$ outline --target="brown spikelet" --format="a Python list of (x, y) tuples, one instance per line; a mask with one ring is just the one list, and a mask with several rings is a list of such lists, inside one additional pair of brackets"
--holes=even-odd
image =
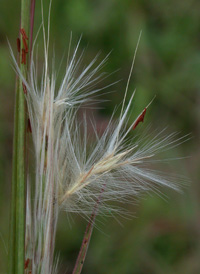
[(21, 28), (20, 30), (20, 34), (21, 33), (23, 38), (27, 40), (28, 40), (28, 38), (24, 29), (25, 28)]
[(21, 39), (17, 38), (17, 48), (19, 54), (20, 52), (20, 40)]
[(24, 47), (25, 53), (28, 53), (28, 46), (25, 38), (23, 36), (22, 38)]
[(141, 114), (137, 119), (135, 122), (135, 124), (133, 126), (133, 130), (136, 128), (139, 123), (144, 121), (144, 119), (146, 112), (147, 108), (145, 108)]
[(26, 54), (25, 49), (22, 49), (22, 53), (21, 62), (22, 64), (26, 64)]
[(24, 94), (26, 95), (27, 94), (27, 90), (25, 85), (26, 84), (22, 83), (23, 89)]
[(31, 259), (27, 258), (24, 265), (24, 269), (27, 269), (29, 264), (30, 260)]

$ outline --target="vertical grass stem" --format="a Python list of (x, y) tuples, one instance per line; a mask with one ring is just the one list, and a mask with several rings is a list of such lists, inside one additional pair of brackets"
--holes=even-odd
[[(23, 88), (21, 80), (17, 80), (16, 94), (15, 111), (15, 124), (13, 148), (13, 163), (12, 186), (12, 191), (11, 214), (10, 244), (9, 263), (9, 273), (24, 274), (25, 243), (25, 144), (26, 114), (25, 101)], [(21, 0), (21, 29), (24, 29), (28, 37), (29, 32), (30, 12), (30, 0)], [(26, 77), (27, 68), (28, 62), (28, 58), (26, 58), (26, 62), (23, 62), (23, 53), (22, 49), (24, 41), (22, 35), (20, 35), (21, 40), (20, 61), (20, 68), (22, 73)]]

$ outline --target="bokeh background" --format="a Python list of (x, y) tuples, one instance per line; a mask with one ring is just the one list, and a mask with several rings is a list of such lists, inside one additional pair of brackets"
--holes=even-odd
[[(169, 152), (170, 157), (181, 157), (190, 156), (179, 161), (172, 161), (170, 165), (162, 165), (163, 169), (168, 172), (178, 173), (189, 178), (189, 182), (182, 195), (165, 189), (161, 190), (167, 197), (160, 197), (152, 193), (146, 196), (138, 203), (128, 207), (135, 217), (126, 219), (120, 217), (114, 218), (101, 218), (97, 220), (97, 226), (94, 231), (84, 267), (83, 273), (112, 274), (177, 273), (200, 273), (200, 202), (200, 188), (199, 184), (200, 174), (199, 163), (200, 149), (199, 145), (200, 133), (200, 82), (199, 78), (200, 66), (200, 21), (199, 17), (200, 5), (199, 0), (157, 0), (54, 0), (52, 5), (51, 20), (51, 47), (55, 50), (57, 67), (68, 48), (70, 32), (73, 31), (72, 49), (83, 34), (79, 52), (85, 48), (84, 60), (87, 64), (97, 53), (101, 51), (100, 60), (111, 52), (109, 59), (104, 68), (109, 76), (103, 85), (121, 80), (103, 95), (105, 102), (100, 104), (95, 110), (88, 110), (96, 119), (98, 128), (105, 126), (116, 105), (120, 105), (122, 100), (136, 44), (141, 30), (142, 36), (137, 54), (135, 66), (129, 89), (128, 98), (134, 89), (137, 88), (131, 120), (135, 118), (156, 94), (156, 98), (147, 113), (144, 124), (138, 126), (139, 130), (146, 129), (150, 124), (152, 132), (167, 126), (167, 132), (177, 131), (182, 135), (191, 133), (192, 139)], [(8, 242), (12, 152), (13, 123), (15, 88), (15, 75), (12, 69), (7, 40), (8, 39), (16, 53), (16, 39), (18, 35), (20, 18), (20, 1), (14, 0), (0, 0), (0, 7), (0, 273), (6, 273), (7, 252)], [(69, 218), (62, 212), (59, 222), (57, 235), (56, 250), (60, 257), (60, 273), (71, 273), (78, 253), (86, 225), (86, 221), (79, 216), (73, 215)], [(36, 1), (35, 34), (41, 22), (41, 14), (40, 1)], [(48, 1), (44, 1), (45, 18), (46, 18)], [(43, 59), (39, 49), (39, 61)], [(120, 114), (118, 110), (115, 117)]]

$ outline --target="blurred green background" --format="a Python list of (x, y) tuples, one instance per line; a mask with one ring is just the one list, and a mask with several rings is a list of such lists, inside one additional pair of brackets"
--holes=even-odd
[[(137, 89), (131, 119), (134, 119), (156, 94), (156, 98), (146, 115), (144, 124), (140, 124), (139, 129), (151, 126), (151, 131), (162, 129), (167, 126), (167, 132), (179, 131), (183, 135), (191, 132), (193, 138), (170, 152), (170, 157), (178, 157), (191, 156), (177, 162), (173, 161), (170, 166), (164, 166), (165, 171), (181, 174), (188, 177), (191, 182), (184, 190), (183, 195), (162, 189), (168, 198), (164, 199), (153, 194), (145, 196), (138, 204), (129, 206), (129, 210), (136, 217), (125, 219), (120, 217), (114, 218), (101, 218), (97, 220), (97, 226), (93, 234), (83, 273), (111, 274), (176, 273), (200, 273), (200, 212), (199, 208), (200, 190), (199, 184), (200, 172), (199, 166), (200, 152), (199, 142), (200, 136), (200, 82), (199, 78), (200, 66), (200, 1), (196, 0), (159, 0), (89, 0), (53, 0), (51, 16), (51, 47), (55, 49), (57, 67), (68, 48), (70, 32), (73, 31), (73, 47), (83, 34), (80, 51), (85, 48), (84, 60), (87, 64), (97, 53), (101, 51), (100, 59), (112, 52), (104, 68), (108, 74), (115, 72), (106, 79), (105, 84), (121, 80), (110, 89), (116, 93), (108, 93), (104, 95), (105, 103), (100, 105), (100, 110), (92, 110), (100, 127), (106, 123), (115, 106), (121, 104), (136, 44), (141, 30), (142, 34), (132, 78), (129, 89), (128, 98), (134, 89)], [(20, 18), (20, 1), (12, 0), (0, 0), (0, 188), (0, 273), (6, 273), (6, 268), (8, 241), (12, 152), (13, 121), (15, 88), (15, 75), (12, 69), (7, 40), (9, 40), (16, 53), (16, 39), (18, 35)], [(85, 220), (78, 216), (72, 215), (68, 217), (62, 212), (59, 222), (56, 246), (56, 250), (60, 257), (60, 273), (71, 273), (81, 242), (86, 224)], [(41, 22), (41, 14), (40, 1), (36, 1), (35, 34)], [(44, 9), (46, 19), (48, 2), (45, 1)]]

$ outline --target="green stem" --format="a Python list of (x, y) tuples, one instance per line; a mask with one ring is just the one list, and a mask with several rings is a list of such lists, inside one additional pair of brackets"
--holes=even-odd
[(95, 220), (96, 216), (96, 212), (93, 212), (91, 216), (87, 226), (86, 229), (82, 243), (79, 253), (79, 254), (77, 258), (75, 266), (73, 271), (72, 274), (80, 274), (82, 270), (85, 260), (87, 252), (91, 237), (93, 230)]
[(82, 270), (85, 260), (87, 253), (87, 252), (89, 245), (93, 230), (95, 221), (99, 206), (100, 206), (102, 196), (106, 186), (106, 184), (104, 183), (101, 190), (100, 194), (94, 207), (92, 214), (91, 213), (90, 219), (86, 228), (82, 243), (78, 256), (76, 262), (75, 266), (73, 270), (72, 274), (80, 274)]
[(10, 226), (10, 230), (9, 257), (9, 273), (15, 273), (15, 245), (16, 239), (15, 235), (16, 225), (16, 185), (15, 180), (17, 172), (17, 164), (16, 166), (17, 158), (17, 141), (18, 133), (17, 135), (18, 126), (17, 128), (18, 114), (17, 108), (18, 102), (18, 90), (19, 82), (17, 78), (16, 82), (15, 111), (14, 131), (13, 148), (13, 167), (12, 174), (12, 187), (11, 206)]
[[(10, 242), (9, 265), (9, 273), (24, 274), (25, 243), (25, 138), (26, 120), (25, 101), (22, 83), (21, 79), (17, 81), (16, 97), (15, 110), (15, 126), (13, 148), (13, 164), (12, 185), (11, 218)], [(30, 13), (30, 0), (21, 0), (21, 28), (23, 28), (28, 36), (29, 31)], [(26, 58), (26, 64), (22, 64), (22, 53), (23, 43), (22, 36), (20, 33), (21, 39), (20, 62), (20, 69), (25, 78), (27, 69), (28, 58)]]

